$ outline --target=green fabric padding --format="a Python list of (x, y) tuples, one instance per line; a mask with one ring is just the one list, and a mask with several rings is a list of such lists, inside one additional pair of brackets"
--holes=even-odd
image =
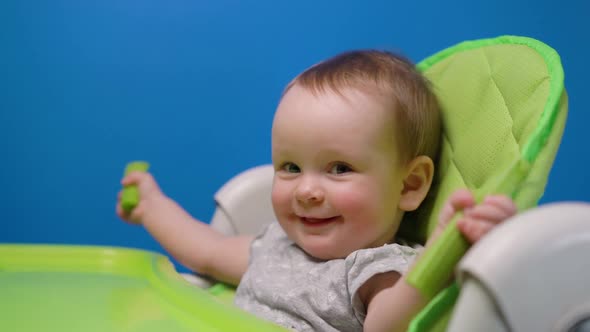
[[(498, 185), (516, 163), (521, 163), (520, 168), (528, 168), (528, 164), (534, 163), (534, 167), (526, 172), (524, 181), (517, 186), (522, 190), (525, 186), (530, 188), (515, 197), (521, 210), (536, 205), (543, 192), (551, 165), (561, 137), (566, 111), (560, 112), (560, 102), (565, 102), (563, 109), (567, 109), (566, 100), (559, 100), (564, 96), (563, 73), (559, 57), (555, 51), (543, 43), (526, 37), (504, 36), (496, 38), (464, 42), (444, 50), (420, 62), (418, 66), (432, 82), (443, 109), (444, 132), (443, 145), (434, 186), (423, 206), (415, 214), (409, 214), (403, 224), (405, 234), (411, 238), (423, 242), (436, 225), (438, 212), (450, 194), (459, 187), (467, 187), (480, 196), (495, 192)], [(547, 137), (552, 133), (558, 133), (554, 139), (547, 142)]]
[[(432, 82), (442, 106), (444, 127), (442, 149), (434, 186), (423, 206), (404, 220), (402, 234), (422, 243), (435, 227), (440, 209), (451, 193), (460, 187), (469, 188), (479, 201), (489, 194), (502, 193), (511, 196), (521, 210), (535, 206), (543, 193), (554, 158), (562, 136), (567, 112), (567, 98), (563, 84), (563, 72), (558, 54), (548, 46), (536, 40), (524, 37), (504, 36), (495, 38), (464, 42), (442, 51), (423, 61), (418, 66)], [(432, 297), (442, 288), (453, 268), (469, 247), (455, 227), (448, 227), (432, 248), (424, 253), (408, 276), (408, 281), (422, 291), (425, 296)], [(415, 319), (434, 319), (428, 313)], [(414, 332), (432, 329), (415, 329)], [(430, 314), (437, 317), (436, 311)], [(458, 217), (451, 222), (453, 226)], [(412, 326), (424, 326), (417, 323)]]

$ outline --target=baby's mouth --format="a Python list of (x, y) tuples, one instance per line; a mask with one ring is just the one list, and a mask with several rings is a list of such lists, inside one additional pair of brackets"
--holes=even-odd
[(335, 217), (323, 218), (302, 217), (299, 217), (302, 223), (307, 226), (316, 227), (322, 226), (337, 221), (339, 218), (339, 216), (333, 216)]

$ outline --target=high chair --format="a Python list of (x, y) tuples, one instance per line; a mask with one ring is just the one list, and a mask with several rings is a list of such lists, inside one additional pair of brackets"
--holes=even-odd
[[(432, 301), (411, 323), (409, 331), (528, 331), (557, 330), (582, 331), (590, 314), (590, 266), (582, 255), (590, 251), (590, 206), (586, 204), (560, 204), (534, 208), (542, 194), (564, 129), (567, 110), (567, 99), (563, 83), (563, 72), (558, 54), (540, 41), (518, 36), (501, 37), (464, 42), (439, 52), (419, 63), (418, 67), (432, 82), (443, 109), (444, 135), (433, 188), (419, 210), (406, 216), (400, 233), (410, 241), (423, 242), (434, 228), (439, 210), (451, 192), (460, 187), (469, 188), (480, 199), (490, 193), (505, 193), (513, 198), (522, 213), (499, 226), (475, 246), (457, 266), (457, 283), (447, 287), (445, 278), (469, 248), (452, 223), (431, 249), (420, 258), (407, 279)], [(186, 277), (201, 286), (196, 288), (180, 277), (164, 255), (126, 248), (0, 244), (0, 331), (58, 331), (73, 330), (98, 331), (285, 331), (279, 327), (236, 309), (231, 304), (233, 288), (196, 276)], [(210, 225), (226, 234), (256, 234), (274, 218), (270, 200), (273, 172), (271, 165), (263, 165), (241, 173), (224, 185), (214, 196), (217, 206)]]
[[(438, 162), (434, 187), (419, 210), (406, 216), (402, 224), (401, 234), (404, 238), (423, 243), (436, 225), (439, 210), (450, 194), (458, 188), (469, 188), (479, 201), (487, 194), (500, 193), (509, 195), (515, 202), (521, 212), (536, 206), (543, 193), (553, 161), (563, 133), (567, 111), (567, 97), (563, 83), (563, 71), (558, 53), (538, 40), (516, 36), (501, 37), (464, 42), (439, 52), (419, 63), (418, 67), (432, 83), (441, 104), (444, 124), (441, 156)], [(457, 216), (435, 246), (421, 257), (407, 279), (427, 297), (434, 300), (411, 324), (410, 331), (435, 331), (445, 330), (460, 288), (455, 284), (439, 293), (445, 283), (444, 277), (466, 252), (468, 245), (454, 226)], [(273, 171), (272, 165), (263, 165), (246, 171), (232, 179), (215, 194), (217, 209), (212, 219), (211, 226), (227, 234), (257, 234), (266, 223), (274, 220), (270, 199)], [(516, 217), (511, 224), (534, 218), (546, 220), (553, 210), (576, 225), (565, 230), (581, 232), (580, 213), (590, 215), (587, 205), (575, 206), (561, 205)], [(526, 326), (540, 326), (533, 324), (517, 324), (518, 319), (506, 320), (511, 315), (497, 315), (486, 325), (471, 324), (471, 330), (485, 330), (499, 322), (510, 328), (522, 327), (521, 331), (527, 331)], [(486, 262), (478, 258), (472, 258), (461, 265), (460, 280), (469, 280), (475, 270), (489, 272)], [(482, 252), (486, 246), (491, 253), (481, 256), (489, 257), (500, 250), (484, 238), (477, 252)], [(479, 290), (486, 285), (495, 284), (487, 277), (479, 276)], [(456, 331), (466, 331), (456, 318), (453, 327)], [(460, 308), (478, 308), (471, 300)], [(525, 289), (529, 283), (515, 282)], [(537, 237), (519, 234), (524, 237), (529, 236), (532, 244)], [(473, 282), (467, 282), (468, 289), (474, 289)], [(584, 276), (590, 276), (590, 266), (586, 269)], [(458, 314), (459, 318), (473, 315)], [(590, 248), (590, 237), (585, 245)], [(539, 227), (547, 227), (539, 221)], [(499, 303), (488, 301), (488, 305)], [(543, 211), (549, 214), (543, 218)]]

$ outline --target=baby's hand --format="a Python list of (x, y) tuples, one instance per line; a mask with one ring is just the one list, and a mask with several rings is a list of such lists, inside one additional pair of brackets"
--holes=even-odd
[(139, 203), (130, 211), (126, 211), (121, 204), (121, 200), (122, 192), (119, 192), (116, 208), (117, 215), (122, 219), (128, 222), (136, 224), (141, 224), (147, 211), (157, 206), (159, 201), (160, 203), (165, 197), (152, 175), (146, 172), (136, 172), (138, 171), (127, 174), (121, 181), (122, 186), (136, 185), (139, 192)]
[(453, 193), (444, 207), (441, 212), (439, 220), (439, 226), (446, 226), (456, 212), (463, 210), (463, 215), (457, 222), (457, 227), (470, 243), (475, 243), (491, 230), (495, 226), (517, 213), (517, 208), (513, 201), (508, 197), (504, 195), (494, 195), (486, 196), (481, 204), (475, 204), (475, 200), (472, 194), (467, 190), (462, 189)]

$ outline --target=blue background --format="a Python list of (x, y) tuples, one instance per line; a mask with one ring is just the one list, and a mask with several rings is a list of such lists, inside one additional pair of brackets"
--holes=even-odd
[(587, 1), (444, 1), (230, 1), (81, 0), (19, 1), (4, 0), (0, 4), (0, 164), (0, 242), (95, 244), (114, 245), (162, 250), (141, 227), (128, 226), (115, 216), (114, 206), (124, 165), (135, 158), (149, 160), (163, 190), (199, 219), (209, 220), (215, 207), (211, 196), (226, 181), (241, 170), (270, 161), (270, 130), (273, 113), (284, 85), (300, 71), (317, 61), (352, 48), (383, 48), (402, 52), (415, 61), (460, 41), (509, 34), (535, 37), (554, 47), (562, 56), (570, 102), (570, 113), (564, 138), (542, 202), (565, 200), (590, 200), (590, 158), (588, 154), (590, 105), (587, 86), (590, 27)]

